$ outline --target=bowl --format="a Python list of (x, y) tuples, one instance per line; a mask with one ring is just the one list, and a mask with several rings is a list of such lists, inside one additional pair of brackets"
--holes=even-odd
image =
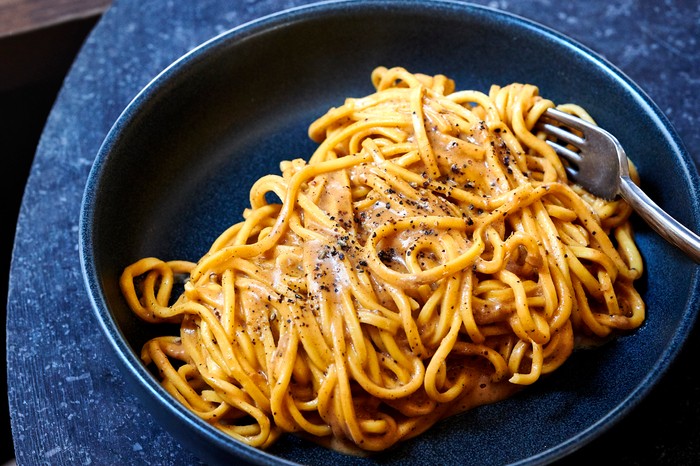
[(119, 291), (118, 279), (124, 267), (143, 256), (197, 260), (224, 228), (240, 220), (253, 181), (270, 172), (277, 173), (280, 159), (308, 158), (316, 146), (307, 136), (308, 125), (331, 107), (341, 105), (346, 96), (360, 97), (373, 91), (369, 76), (375, 66), (402, 66), (413, 72), (448, 75), (459, 89), (487, 90), (491, 84), (536, 83), (542, 95), (558, 103), (575, 102), (587, 109), (602, 126), (616, 135), (639, 170), (644, 190), (669, 214), (698, 231), (700, 208), (698, 178), (686, 150), (663, 114), (639, 87), (596, 53), (557, 32), (528, 20), (487, 7), (448, 1), (379, 1), (320, 2), (274, 14), (217, 35), (174, 62), (148, 84), (120, 115), (99, 150), (85, 188), (80, 221), (80, 252), (85, 282), (96, 315), (127, 382), (144, 407), (183, 444), (211, 465), (240, 461), (258, 464), (463, 464), (467, 457), (472, 464), (546, 464), (564, 457), (599, 436), (636, 406), (662, 376), (690, 331), (700, 306), (699, 268), (636, 219), (636, 237), (645, 261), (645, 274), (639, 286), (647, 305), (647, 321), (636, 331), (596, 350), (575, 353), (558, 371), (510, 399), (443, 420), (421, 436), (365, 459), (347, 456), (289, 435), (265, 452), (243, 445), (197, 418), (164, 391), (139, 358), (142, 344), (156, 334), (129, 310)]

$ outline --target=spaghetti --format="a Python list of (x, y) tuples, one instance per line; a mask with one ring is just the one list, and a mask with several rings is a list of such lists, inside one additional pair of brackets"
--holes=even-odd
[[(381, 67), (371, 73), (376, 92), (363, 98), (350, 98), (311, 124), (308, 135), (320, 144), (310, 159), (281, 162), (281, 175), (265, 175), (254, 184), (243, 220), (224, 231), (198, 263), (144, 258), (125, 268), (120, 284), (129, 307), (145, 322), (180, 324), (180, 335), (161, 335), (143, 345), (142, 361), (155, 367), (165, 389), (198, 416), (246, 444), (265, 449), (284, 432), (295, 432), (336, 448), (378, 451), (417, 435), (448, 415), (505, 398), (561, 366), (581, 341), (600, 341), (641, 326), (646, 306), (633, 286), (644, 270), (628, 219), (631, 209), (623, 200), (600, 200), (567, 180), (564, 165), (534, 127), (542, 112), (555, 105), (530, 84), (493, 85), (488, 93), (456, 90), (452, 79)], [(564, 104), (558, 108), (591, 120), (582, 107)], [(174, 297), (174, 286), (179, 275), (186, 275), (183, 293)], [(281, 202), (269, 202), (271, 193)]]

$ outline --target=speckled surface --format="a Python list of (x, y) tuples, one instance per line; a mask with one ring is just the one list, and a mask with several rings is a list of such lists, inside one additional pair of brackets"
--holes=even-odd
[[(209, 37), (256, 17), (306, 2), (298, 1), (185, 2), (154, 0), (117, 0), (91, 34), (71, 71), (47, 123), (29, 179), (19, 218), (11, 275), (7, 327), (8, 383), (13, 432), (18, 464), (196, 464), (199, 460), (167, 434), (126, 392), (123, 377), (104, 355), (109, 351), (106, 340), (101, 338), (83, 285), (77, 249), (78, 215), (85, 182), (98, 148), (115, 119), (134, 95), (154, 76), (175, 59)], [(669, 118), (696, 163), (700, 165), (700, 131), (696, 131), (700, 112), (700, 8), (695, 1), (622, 1), (609, 6), (604, 2), (578, 1), (519, 1), (475, 2), (518, 14), (559, 30), (601, 54), (639, 84)], [(601, 449), (612, 455), (608, 460), (620, 464), (694, 464), (700, 461), (700, 383), (694, 358), (700, 349), (697, 324), (682, 352), (656, 389), (628, 416), (599, 439), (561, 462), (567, 464), (598, 460)]]

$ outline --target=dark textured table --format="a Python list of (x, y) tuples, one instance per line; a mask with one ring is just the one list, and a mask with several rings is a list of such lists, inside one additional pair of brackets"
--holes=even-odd
[[(143, 85), (176, 58), (213, 35), (254, 18), (307, 2), (287, 0), (241, 1), (206, 0), (183, 2), (168, 0), (117, 0), (94, 28), (67, 77), (44, 130), (28, 180), (18, 222), (10, 276), (7, 323), (8, 395), (18, 465), (135, 464), (194, 464), (199, 462), (141, 409), (112, 364), (84, 288), (77, 248), (79, 209), (85, 181), (100, 144), (117, 116)], [(607, 58), (644, 89), (671, 121), (695, 161), (700, 167), (700, 11), (695, 0), (596, 2), (586, 0), (475, 1), (538, 21), (570, 36)], [(604, 464), (690, 465), (700, 463), (700, 373), (695, 357), (700, 351), (700, 332), (697, 326), (663, 379), (632, 413), (595, 441), (566, 458), (561, 464), (598, 463), (604, 450)]]

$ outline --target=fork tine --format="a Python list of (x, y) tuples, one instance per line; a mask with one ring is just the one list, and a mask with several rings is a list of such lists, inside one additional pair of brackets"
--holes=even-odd
[(554, 149), (559, 156), (572, 163), (577, 164), (581, 162), (582, 158), (580, 154), (550, 140), (546, 140), (547, 144)]
[(593, 126), (594, 128), (598, 129), (598, 127), (593, 125), (582, 119), (578, 117), (554, 108), (549, 108), (545, 111), (544, 116), (547, 117), (556, 122), (562, 123), (571, 128), (582, 131), (589, 129)]
[(565, 165), (564, 168), (566, 172), (569, 179), (573, 180), (578, 182), (578, 179), (579, 171), (569, 165)]
[(564, 129), (558, 126), (548, 123), (544, 123), (539, 126), (547, 133), (557, 138), (562, 141), (575, 146), (581, 147), (585, 144), (585, 140), (571, 132)]

